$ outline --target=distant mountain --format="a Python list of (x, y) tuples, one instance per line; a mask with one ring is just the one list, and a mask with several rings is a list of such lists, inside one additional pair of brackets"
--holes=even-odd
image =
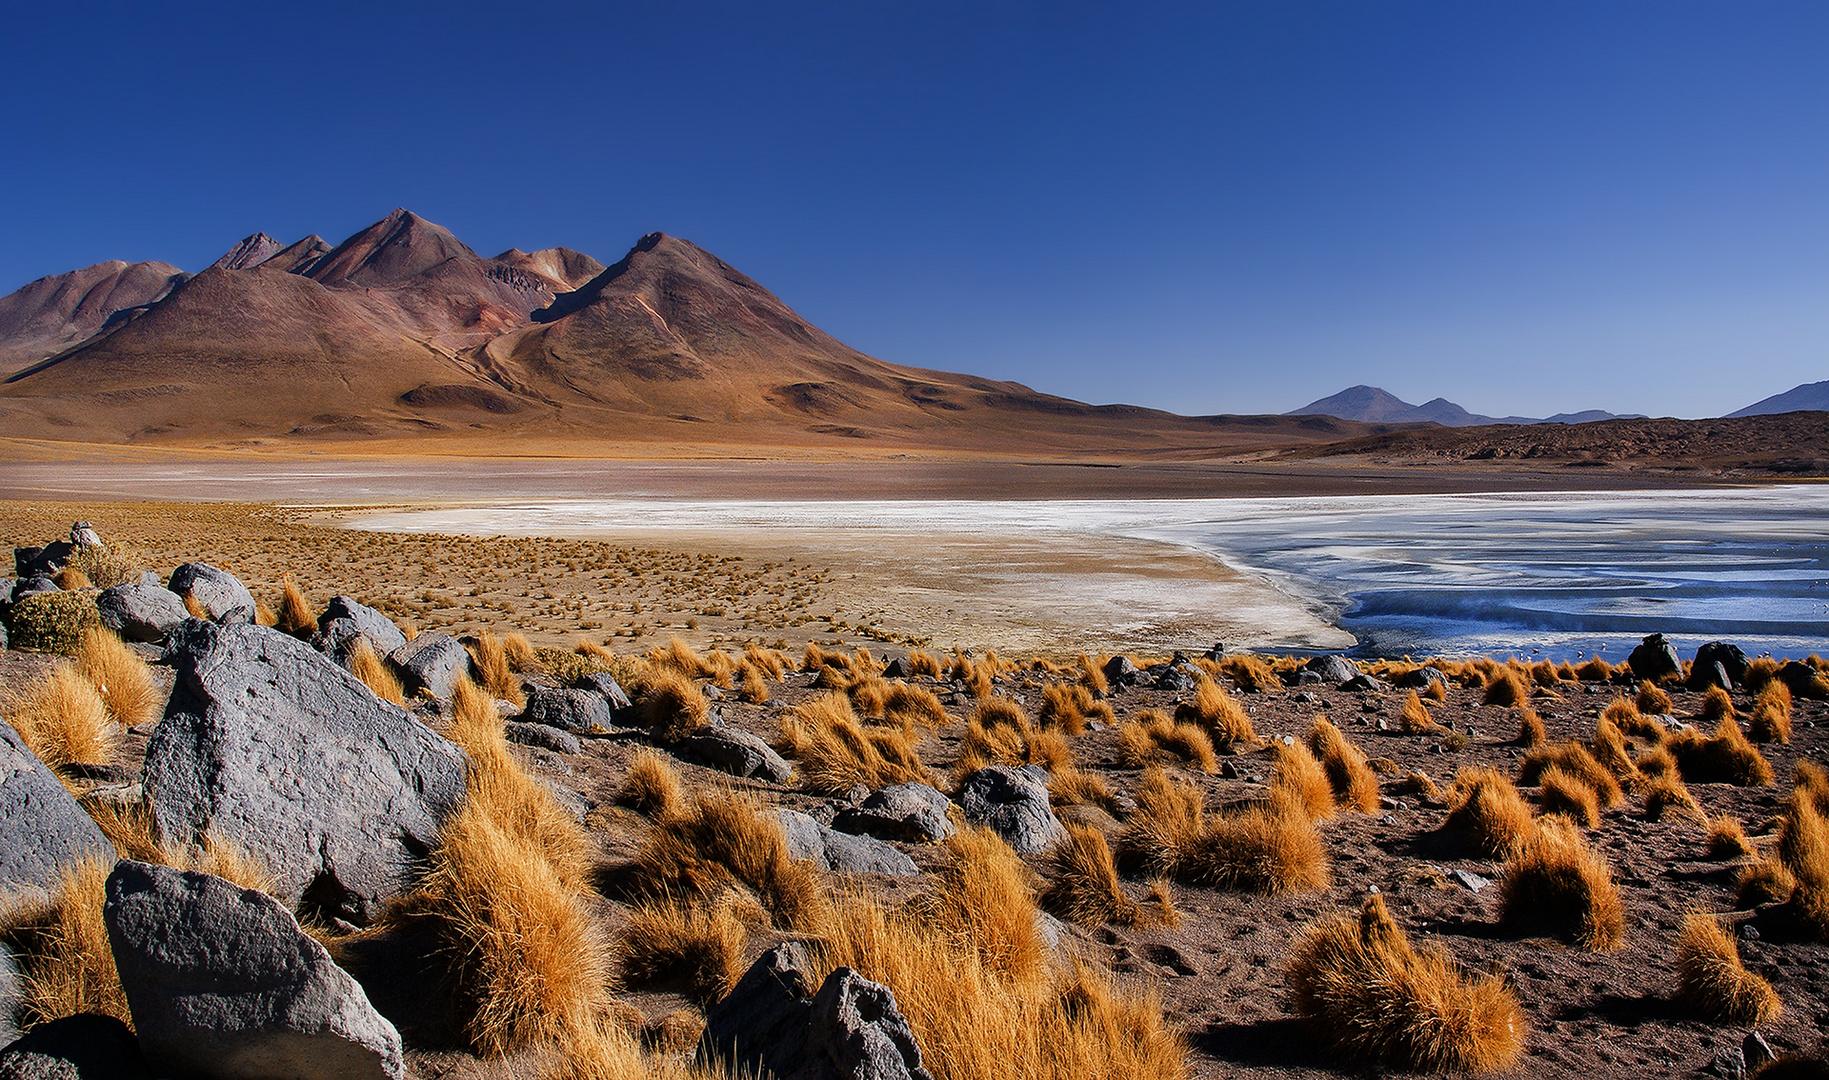
[(1829, 411), (1829, 379), (1821, 382), (1800, 385), (1782, 393), (1764, 399), (1727, 415), (1731, 417), (1778, 414), (1788, 412), (1812, 410)]
[(1419, 406), (1409, 404), (1377, 387), (1358, 385), (1331, 396), (1313, 402), (1284, 415), (1322, 415), (1363, 422), (1396, 424), (1433, 423), (1448, 427), (1466, 427), (1498, 424), (1583, 423), (1620, 418), (1641, 418), (1643, 414), (1614, 414), (1599, 410), (1559, 414), (1546, 418), (1511, 416), (1499, 418), (1470, 413), (1459, 405), (1439, 397)]
[(88, 338), (110, 325), (119, 323), (162, 298), (189, 276), (168, 263), (111, 261), (39, 279), (0, 299), (0, 377)]

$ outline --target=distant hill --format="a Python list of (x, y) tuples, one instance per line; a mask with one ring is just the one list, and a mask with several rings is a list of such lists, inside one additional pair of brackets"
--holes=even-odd
[(1439, 397), (1419, 406), (1409, 404), (1377, 387), (1359, 385), (1293, 410), (1285, 415), (1323, 415), (1364, 422), (1401, 424), (1433, 423), (1448, 427), (1461, 427), (1499, 424), (1584, 423), (1620, 418), (1640, 418), (1642, 414), (1615, 414), (1599, 410), (1557, 414), (1547, 418), (1511, 416), (1499, 418), (1470, 413), (1459, 405)]
[(1816, 410), (1829, 411), (1829, 380), (1800, 385), (1787, 391), (1764, 399), (1727, 415), (1733, 417), (1777, 414), (1796, 411)]

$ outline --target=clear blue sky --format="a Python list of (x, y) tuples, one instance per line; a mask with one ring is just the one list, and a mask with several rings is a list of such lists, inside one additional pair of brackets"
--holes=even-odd
[(1190, 412), (1284, 411), (1357, 382), (1380, 385), (1413, 402), (1442, 394), (1477, 412), (1538, 414), (1593, 407), (1679, 416), (1718, 415), (1829, 371), (1829, 3), (1302, 0), (1172, 5), (1032, 3), (415, 4), (14, 4), (0, 42), (0, 293), (43, 275), (111, 258), (162, 259), (196, 271), (248, 232), (340, 239), (401, 204), (449, 227), (480, 253), (566, 244), (612, 262), (643, 232), (663, 229), (716, 252), (850, 345), (895, 362), (1006, 377), (1084, 400), (1132, 402)]

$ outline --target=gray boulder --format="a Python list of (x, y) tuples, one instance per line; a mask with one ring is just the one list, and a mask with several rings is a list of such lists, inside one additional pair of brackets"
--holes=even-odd
[(504, 724), (504, 735), (508, 741), (523, 745), (538, 747), (557, 753), (572, 755), (583, 753), (583, 745), (576, 735), (542, 724), (509, 721)]
[(11, 726), (0, 722), (0, 890), (48, 894), (57, 883), (61, 867), (91, 858), (114, 859), (115, 851), (111, 843), (53, 773), (24, 744)]
[(825, 827), (806, 814), (782, 808), (778, 813), (786, 833), (788, 850), (791, 858), (812, 860), (829, 872), (849, 874), (868, 873), (895, 875), (911, 875), (919, 873), (918, 868), (907, 855), (885, 842), (869, 837), (848, 835)]
[(1304, 670), (1315, 672), (1324, 684), (1336, 686), (1353, 679), (1361, 674), (1359, 668), (1343, 656), (1334, 655), (1312, 657), (1304, 666)]
[(239, 1080), (249, 1077), (282, 1077), (299, 1080), (399, 1080), (404, 1074), (401, 1040), (394, 1026), (374, 1010), (360, 985), (334, 962), (321, 944), (300, 930), (292, 914), (270, 896), (203, 873), (122, 860), (108, 878), (103, 913), (114, 958), (144, 1054), (161, 1073)]
[(1374, 692), (1382, 692), (1390, 689), (1389, 685), (1368, 674), (1360, 673), (1340, 683), (1337, 688), (1343, 691), (1361, 693)]
[(1397, 677), (1394, 684), (1398, 687), (1425, 690), (1433, 683), (1446, 683), (1445, 677), (1439, 669), (1425, 666), (1407, 672)]
[(318, 619), (318, 630), (311, 640), (312, 647), (331, 656), (340, 664), (347, 666), (349, 655), (358, 637), (366, 638), (377, 656), (386, 656), (406, 644), (405, 635), (382, 613), (345, 595), (334, 596)]
[[(1691, 690), (1705, 690), (1711, 685), (1720, 685), (1727, 689), (1743, 680), (1748, 663), (1745, 653), (1737, 646), (1721, 641), (1711, 641), (1700, 646), (1693, 661), (1687, 688)], [(1729, 682), (1707, 681), (1713, 674), (1712, 667), (1718, 663)]]
[(1698, 662), (1694, 663), (1685, 684), (1686, 689), (1700, 692), (1715, 687), (1730, 691), (1733, 689), (1733, 680), (1724, 665), (1719, 660), (1711, 660), (1706, 663)]
[(175, 631), (167, 651), (177, 675), (166, 713), (146, 746), (143, 784), (161, 835), (182, 842), (211, 829), (251, 851), (276, 877), (274, 893), (293, 905), (304, 901), (325, 914), (365, 924), (379, 903), (409, 886), (415, 864), (436, 845), (441, 824), (464, 801), (467, 760), (463, 752), (397, 707), (379, 700), (362, 683), (310, 647), (276, 630), (249, 624), (225, 626), (192, 619)]
[(871, 794), (858, 806), (840, 811), (832, 826), (842, 832), (867, 834), (883, 839), (914, 843), (942, 841), (954, 834), (955, 830), (947, 814), (950, 803), (946, 796), (929, 785), (912, 782), (887, 787)]
[(1655, 681), (1673, 675), (1681, 675), (1682, 667), (1675, 649), (1661, 633), (1646, 636), (1628, 655), (1627, 663), (1635, 678), (1647, 681)]
[(589, 691), (573, 689), (555, 689), (535, 686), (528, 692), (526, 706), (520, 718), (523, 722), (541, 724), (577, 734), (599, 733), (608, 729), (612, 722), (608, 704), (602, 695)]
[(1143, 673), (1128, 656), (1119, 655), (1110, 658), (1104, 666), (1103, 673), (1110, 685), (1118, 687), (1131, 686), (1141, 681)]
[(230, 573), (205, 563), (187, 563), (176, 567), (171, 576), (169, 589), (181, 598), (194, 599), (207, 613), (211, 620), (222, 622), (233, 616), (242, 621), (251, 621), (256, 611), (255, 601), (248, 589)]
[(676, 751), (685, 756), (739, 777), (757, 778), (776, 783), (786, 783), (792, 776), (792, 767), (762, 739), (750, 733), (726, 727), (705, 727), (676, 746)]
[(97, 595), (96, 602), (102, 623), (119, 634), (124, 640), (151, 643), (162, 642), (170, 631), (189, 617), (181, 596), (156, 584), (148, 585), (141, 582), (130, 582), (104, 589)]
[(619, 715), (624, 711), (632, 708), (632, 702), (613, 676), (605, 672), (594, 672), (578, 676), (572, 683), (572, 688), (596, 693), (604, 698), (613, 715)]
[[(9, 949), (0, 946), (0, 1045), (9, 1045), (19, 1038), (21, 1033), (16, 1024), (24, 1001), (23, 973), (18, 960)], [(0, 1080), (5, 1076), (0, 1068)]]
[(405, 693), (412, 695), (424, 690), (441, 700), (449, 700), (460, 677), (467, 675), (470, 669), (469, 653), (455, 638), (440, 632), (425, 632), (389, 653), (388, 658), (401, 678)]
[(959, 797), (959, 803), (967, 819), (973, 823), (989, 827), (1006, 841), (1016, 852), (1026, 854), (1044, 851), (1066, 836), (1065, 829), (1051, 809), (1047, 786), (1034, 776), (1021, 770), (1000, 766), (991, 766), (976, 771), (964, 780)]
[(756, 959), (731, 991), (708, 1010), (697, 1057), (701, 1066), (721, 1062), (737, 1075), (760, 1074), (765, 1068), (781, 1072), (784, 1065), (797, 1064), (804, 1052), (811, 1006), (809, 976), (813, 966), (805, 945), (789, 940), (766, 951)]
[(829, 976), (811, 1003), (807, 1050), (812, 1063), (826, 1067), (826, 1075), (852, 1080), (931, 1080), (931, 1074), (922, 1066), (922, 1053), (889, 988), (868, 980), (849, 967), (838, 967)]
[(21, 578), (40, 576), (50, 577), (61, 571), (75, 550), (73, 544), (60, 540), (43, 547), (15, 547), (15, 567), (17, 575)]
[(58, 592), (62, 590), (50, 576), (39, 575), (23, 578), (14, 584), (10, 602), (15, 603), (33, 595)]
[(111, 1016), (89, 1013), (63, 1017), (38, 1026), (0, 1051), (0, 1080), (153, 1080), (135, 1037), (123, 1022)]

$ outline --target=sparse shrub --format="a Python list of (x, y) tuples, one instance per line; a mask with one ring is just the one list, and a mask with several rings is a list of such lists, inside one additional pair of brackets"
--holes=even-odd
[(1608, 862), (1570, 830), (1543, 827), (1507, 863), (1501, 876), (1500, 921), (1515, 932), (1546, 932), (1587, 951), (1608, 951), (1620, 945), (1625, 931), (1623, 905)]
[(1790, 689), (1781, 682), (1773, 680), (1756, 697), (1749, 733), (1753, 742), (1789, 744), (1791, 737), (1791, 711), (1793, 700)]
[(389, 667), (375, 652), (365, 636), (357, 636), (348, 658), (350, 672), (373, 692), (377, 698), (401, 706), (405, 704), (404, 690), (399, 679)]
[(1664, 776), (1676, 778), (1679, 772), (1675, 758), (1666, 748), (1659, 746), (1641, 753), (1635, 760), (1635, 766), (1641, 775), (1651, 781)]
[(6, 717), (27, 747), (52, 769), (69, 764), (104, 764), (112, 761), (121, 741), (121, 728), (110, 719), (105, 701), (90, 682), (70, 664), (60, 662), (18, 691), (6, 690), (4, 700)]
[(1502, 669), (1485, 684), (1482, 697), (1483, 704), (1505, 707), (1515, 707), (1529, 702), (1529, 691), (1524, 682), (1514, 670)]
[(72, 553), (66, 564), (66, 569), (75, 573), (86, 583), (81, 586), (65, 585), (60, 579), (59, 584), (61, 588), (86, 587), (103, 589), (138, 580), (146, 560), (142, 553), (118, 543), (112, 548), (96, 545), (81, 547)]
[(770, 679), (780, 681), (786, 673), (786, 667), (780, 654), (772, 650), (765, 650), (751, 643), (746, 648), (742, 658), (744, 663), (758, 671), (762, 675)]
[(1801, 922), (1809, 926), (1819, 939), (1829, 940), (1829, 823), (1810, 791), (1801, 787), (1794, 790), (1785, 805), (1776, 856), (1797, 883), (1789, 900)]
[(1642, 714), (1670, 715), (1673, 711), (1673, 703), (1667, 692), (1652, 682), (1641, 682), (1636, 695), (1635, 712)]
[(1111, 853), (1103, 833), (1087, 825), (1069, 822), (1066, 837), (1048, 853), (1048, 883), (1040, 895), (1042, 906), (1051, 913), (1089, 928), (1110, 924), (1129, 927), (1154, 925), (1154, 916), (1123, 891)]
[(683, 790), (678, 772), (666, 757), (653, 749), (645, 748), (638, 752), (617, 798), (617, 802), (652, 818), (661, 818), (677, 813), (684, 804)]
[(1203, 674), (1197, 685), (1194, 702), (1178, 704), (1175, 713), (1175, 721), (1196, 723), (1205, 729), (1216, 746), (1239, 744), (1254, 744), (1257, 739), (1250, 720), (1244, 709), (1210, 678)]
[(1757, 696), (1775, 677), (1781, 666), (1777, 660), (1767, 655), (1750, 661), (1742, 677), (1742, 682), (1747, 692)]
[(1274, 745), (1275, 765), (1270, 784), (1272, 791), (1283, 791), (1292, 803), (1302, 809), (1311, 820), (1327, 820), (1335, 815), (1336, 809), (1334, 789), (1324, 768), (1303, 742), (1287, 745), (1279, 742)]
[(1309, 747), (1325, 770), (1338, 806), (1368, 813), (1377, 811), (1379, 803), (1378, 782), (1363, 753), (1347, 739), (1340, 730), (1324, 717), (1316, 717), (1308, 739)]
[(543, 669), (532, 645), (523, 633), (515, 631), (504, 635), (501, 642), (506, 661), (513, 672), (518, 674), (537, 673)]
[(1566, 773), (1580, 778), (1596, 791), (1603, 808), (1611, 809), (1623, 802), (1624, 794), (1617, 779), (1609, 769), (1599, 763), (1586, 748), (1575, 742), (1566, 742), (1533, 750), (1522, 761), (1520, 783), (1530, 786), (1538, 783), (1543, 772), (1552, 766), (1558, 766)]
[(83, 631), (100, 627), (100, 616), (92, 596), (88, 593), (61, 591), (34, 594), (14, 603), (5, 614), (10, 648), (70, 655), (78, 649)]
[(1717, 859), (1735, 859), (1753, 855), (1757, 853), (1738, 819), (1726, 814), (1708, 819), (1707, 849), (1710, 857)]
[(1402, 705), (1399, 718), (1402, 730), (1407, 734), (1427, 734), (1435, 732), (1439, 727), (1423, 704), (1420, 695), (1413, 689), (1407, 695)]
[(1579, 777), (1569, 774), (1556, 765), (1545, 770), (1540, 779), (1541, 789), (1539, 801), (1544, 813), (1562, 815), (1583, 828), (1592, 828), (1599, 824), (1599, 809), (1597, 796), (1593, 789)]
[(1536, 830), (1530, 810), (1517, 790), (1503, 774), (1487, 767), (1468, 767), (1461, 770), (1445, 796), (1449, 811), (1441, 831), (1462, 834), (1475, 852), (1487, 857), (1506, 858), (1521, 849)]
[(1765, 979), (1744, 969), (1733, 940), (1713, 915), (1697, 912), (1686, 915), (1677, 942), (1678, 1000), (1693, 1014), (1708, 1021), (1742, 1027), (1761, 1025), (1778, 1016), (1781, 1010), (1780, 1000)]
[(883, 717), (890, 685), (878, 675), (860, 675), (842, 687), (856, 712), (863, 717)]
[(1542, 747), (1547, 741), (1547, 736), (1543, 722), (1534, 709), (1527, 704), (1513, 710), (1513, 716), (1519, 723), (1519, 732), (1514, 740), (1514, 744), (1529, 748)]
[(1510, 1067), (1521, 1056), (1527, 1025), (1517, 999), (1502, 976), (1466, 977), (1440, 947), (1414, 948), (1390, 916), (1380, 895), (1370, 896), (1358, 918), (1338, 914), (1312, 927), (1294, 946), (1289, 969), (1292, 1008), (1331, 1052), (1349, 1060), (1410, 1071), (1488, 1072)]
[(621, 930), (617, 944), (618, 961), (623, 974), (633, 986), (672, 981), (683, 983), (688, 998), (703, 1006), (719, 1000), (732, 988), (741, 972), (739, 966), (747, 934), (739, 920), (723, 905), (708, 906), (650, 902), (636, 906)]
[(1725, 783), (1743, 786), (1763, 786), (1773, 781), (1771, 766), (1741, 731), (1735, 719), (1730, 716), (1722, 719), (1714, 736), (1707, 739), (1694, 729), (1686, 729), (1677, 733), (1665, 744), (1672, 754), (1685, 781), (1695, 783)]
[(82, 636), (75, 658), (77, 668), (96, 688), (113, 719), (123, 727), (131, 727), (157, 719), (165, 699), (148, 665), (110, 630), (98, 627), (86, 630)]
[(874, 788), (909, 781), (928, 782), (931, 778), (920, 761), (908, 731), (900, 728), (864, 728), (844, 695), (831, 692), (785, 712), (780, 722), (783, 738), (799, 762), (799, 771), (809, 791), (841, 792), (860, 782)]

